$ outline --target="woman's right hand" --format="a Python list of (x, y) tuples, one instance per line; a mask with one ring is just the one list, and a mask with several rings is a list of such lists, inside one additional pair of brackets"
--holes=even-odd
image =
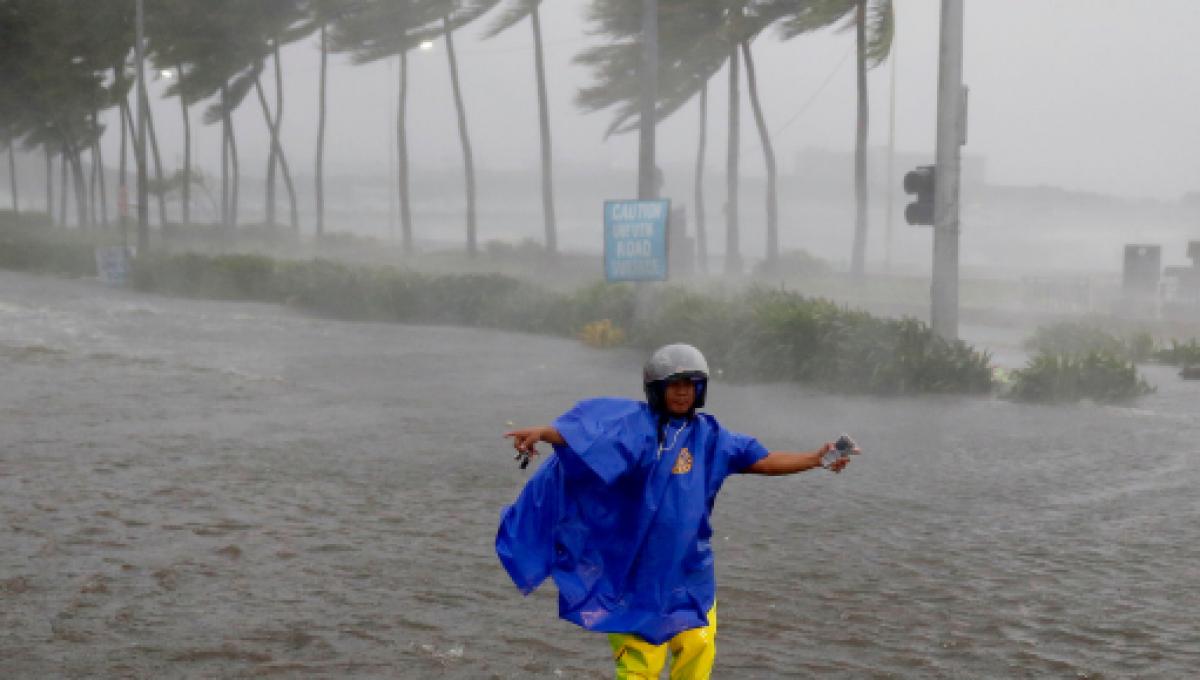
[(533, 456), (539, 453), (536, 449), (536, 444), (545, 440), (547, 426), (535, 426), (533, 427), (520, 428), (505, 433), (504, 436), (512, 438), (514, 448), (518, 453)]

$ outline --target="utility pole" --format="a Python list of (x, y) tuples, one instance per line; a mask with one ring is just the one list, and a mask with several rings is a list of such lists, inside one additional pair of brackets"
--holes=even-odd
[(959, 303), (959, 244), (960, 146), (965, 142), (965, 98), (962, 80), (963, 25), (963, 0), (942, 0), (941, 15), (937, 112), (936, 175), (934, 194), (933, 256), (931, 292), (931, 325), (934, 332), (948, 340), (957, 339)]
[(657, 0), (642, 0), (642, 42), (639, 149), (638, 198), (643, 201), (657, 198), (656, 164), (655, 159), (655, 105), (657, 97), (658, 35), (658, 23)]
[(141, 256), (147, 253), (149, 249), (146, 155), (145, 151), (146, 141), (145, 115), (147, 108), (144, 74), (144, 0), (136, 0), (136, 36), (135, 51), (137, 90), (137, 137), (136, 144), (137, 166), (137, 209), (138, 213), (137, 254)]
[(897, 56), (898, 48), (897, 39), (894, 35), (889, 56), (891, 71), (889, 81), (889, 129), (885, 181), (887, 188), (885, 226), (885, 272), (890, 274), (892, 269), (893, 228), (894, 210), (894, 168), (895, 146), (896, 96)]

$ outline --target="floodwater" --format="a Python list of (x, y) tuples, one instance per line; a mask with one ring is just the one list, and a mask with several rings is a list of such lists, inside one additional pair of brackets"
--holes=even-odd
[[(605, 640), (558, 620), (552, 584), (525, 599), (509, 583), (491, 549), (497, 517), (529, 474), (517, 469), (501, 436), (507, 422), (545, 423), (580, 398), (601, 394), (638, 395), (640, 354), (593, 350), (569, 340), (467, 329), (334, 322), (267, 305), (181, 300), (106, 289), (97, 284), (0, 272), (0, 676), (7, 678), (91, 677), (606, 678), (612, 674)], [(1200, 384), (1181, 382), (1170, 369), (1146, 367), (1159, 391), (1131, 407), (1018, 405), (986, 398), (881, 399), (837, 396), (791, 386), (713, 385), (711, 408), (728, 426), (755, 434), (772, 448), (808, 448), (848, 430), (867, 451), (839, 476), (821, 470), (784, 478), (737, 477), (726, 484), (715, 514), (721, 624), (716, 678), (1184, 678), (1200, 670)]]

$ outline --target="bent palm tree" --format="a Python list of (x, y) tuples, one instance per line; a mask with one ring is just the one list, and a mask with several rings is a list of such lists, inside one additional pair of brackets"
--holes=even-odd
[(440, 21), (443, 15), (435, 0), (399, 0), (395, 2), (380, 0), (364, 0), (354, 6), (353, 10), (338, 14), (330, 26), (330, 49), (335, 52), (348, 52), (355, 64), (367, 63), (395, 56), (399, 57), (399, 90), (396, 120), (398, 165), (397, 186), (400, 202), (401, 225), (404, 251), (410, 255), (413, 251), (414, 232), (411, 214), (411, 198), (409, 184), (409, 161), (407, 145), (407, 53), (428, 38), (429, 27)]
[(534, 42), (534, 64), (538, 103), (541, 161), (541, 187), (546, 251), (552, 254), (557, 253), (557, 234), (553, 193), (553, 175), (550, 126), (549, 122), (542, 33), (539, 12), (539, 6), (542, 0), (514, 0), (512, 4), (485, 33), (485, 37), (492, 37), (512, 26), (528, 16), (532, 27)]
[[(734, 71), (740, 63), (740, 45), (751, 40), (780, 16), (782, 11), (772, 3), (737, 0), (697, 3), (691, 0), (659, 0), (659, 38), (658, 97), (655, 113), (656, 121), (663, 120), (696, 95), (704, 93), (708, 81), (730, 61), (730, 115), (726, 169), (726, 272), (741, 271), (740, 240), (738, 214), (738, 156), (740, 151), (737, 133), (739, 79)], [(576, 62), (592, 67), (596, 83), (580, 90), (575, 101), (587, 112), (615, 107), (615, 114), (605, 136), (637, 129), (640, 115), (637, 75), (640, 57), (640, 0), (596, 0), (589, 11), (589, 19), (598, 26), (595, 32), (610, 36), (611, 43), (586, 50), (576, 57)], [(705, 136), (702, 128), (697, 163), (697, 216), (702, 218), (702, 191), (700, 187)], [(707, 255), (707, 239), (698, 223), (697, 239), (702, 268)], [(706, 94), (700, 112), (706, 123)]]
[[(857, 104), (855, 150), (855, 227), (851, 258), (851, 271), (856, 277), (864, 274), (868, 224), (867, 145), (869, 125), (869, 109), (866, 73), (886, 60), (890, 53), (894, 34), (894, 15), (893, 0), (819, 0), (810, 3), (784, 8), (787, 13), (781, 24), (782, 34), (786, 38), (825, 28), (839, 22), (844, 22), (843, 30), (854, 29), (856, 37), (856, 74)], [(787, 5), (789, 0), (780, 0), (781, 7)]]

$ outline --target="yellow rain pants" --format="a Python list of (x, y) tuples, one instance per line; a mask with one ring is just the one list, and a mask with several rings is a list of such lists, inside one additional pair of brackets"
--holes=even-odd
[(670, 654), (671, 660), (669, 680), (709, 680), (715, 657), (715, 640), (717, 624), (716, 603), (707, 614), (708, 626), (681, 632), (664, 644), (654, 645), (635, 635), (629, 634), (612, 634), (608, 636), (616, 665), (616, 680), (658, 680)]

